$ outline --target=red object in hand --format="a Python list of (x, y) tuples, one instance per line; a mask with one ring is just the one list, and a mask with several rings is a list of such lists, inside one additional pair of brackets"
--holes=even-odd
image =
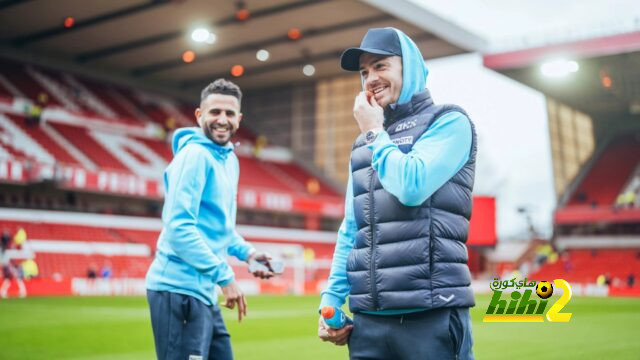
[(322, 317), (326, 319), (331, 318), (334, 316), (335, 312), (335, 310), (333, 306), (324, 306), (323, 308), (322, 306), (321, 313)]

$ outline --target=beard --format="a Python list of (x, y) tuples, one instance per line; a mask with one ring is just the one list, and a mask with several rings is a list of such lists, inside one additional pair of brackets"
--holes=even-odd
[(207, 126), (206, 125), (202, 126), (203, 132), (205, 136), (215, 143), (222, 146), (226, 145), (230, 140), (235, 133), (233, 126), (229, 123), (223, 125), (216, 123)]

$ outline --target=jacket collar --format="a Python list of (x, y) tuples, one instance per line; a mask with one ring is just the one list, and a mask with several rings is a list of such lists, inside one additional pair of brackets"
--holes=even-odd
[(212, 141), (211, 142), (208, 147), (212, 150), (215, 155), (223, 159), (226, 159), (229, 155), (233, 151), (235, 147), (232, 141), (230, 140), (227, 144), (223, 145), (220, 145)]
[(425, 89), (426, 90), (414, 94), (409, 102), (401, 104), (391, 104), (384, 109), (384, 115), (385, 119), (383, 125), (385, 129), (399, 120), (420, 112), (433, 104), (433, 102), (429, 90)]

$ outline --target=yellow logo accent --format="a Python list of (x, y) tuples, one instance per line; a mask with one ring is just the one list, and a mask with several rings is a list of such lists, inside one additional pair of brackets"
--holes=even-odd
[[(543, 281), (537, 284), (536, 289), (536, 293), (540, 299), (531, 298), (532, 293), (531, 289), (524, 290), (524, 294), (517, 290), (513, 291), (510, 295), (510, 300), (507, 307), (507, 299), (501, 299), (502, 293), (501, 289), (505, 289), (509, 286), (497, 287), (491, 287), (494, 293), (482, 322), (544, 322), (543, 314), (547, 304), (554, 291), (551, 282)], [(555, 279), (553, 283), (555, 287), (563, 290), (563, 294), (551, 307), (547, 312), (545, 318), (551, 322), (568, 322), (573, 314), (560, 312), (572, 297), (572, 290), (570, 284), (566, 281), (562, 279)], [(534, 286), (531, 282), (529, 285)]]

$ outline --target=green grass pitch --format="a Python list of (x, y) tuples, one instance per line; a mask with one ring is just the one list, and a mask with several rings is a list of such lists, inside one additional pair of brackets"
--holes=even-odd
[[(154, 359), (154, 352), (146, 299), (138, 297), (69, 297), (65, 298), (36, 298), (0, 300), (0, 359), (115, 359)], [(562, 311), (573, 313), (570, 323), (482, 323), (482, 317), (489, 300), (489, 296), (477, 296), (477, 307), (472, 308), (474, 340), (474, 352), (477, 359), (640, 359), (640, 299), (574, 297)], [(316, 336), (317, 326), (316, 309), (319, 297), (315, 296), (300, 297), (288, 296), (260, 296), (249, 298), (249, 316), (239, 325), (236, 311), (222, 310), (232, 336), (235, 358), (240, 360), (299, 359), (307, 360), (347, 359), (347, 348), (321, 342)]]

